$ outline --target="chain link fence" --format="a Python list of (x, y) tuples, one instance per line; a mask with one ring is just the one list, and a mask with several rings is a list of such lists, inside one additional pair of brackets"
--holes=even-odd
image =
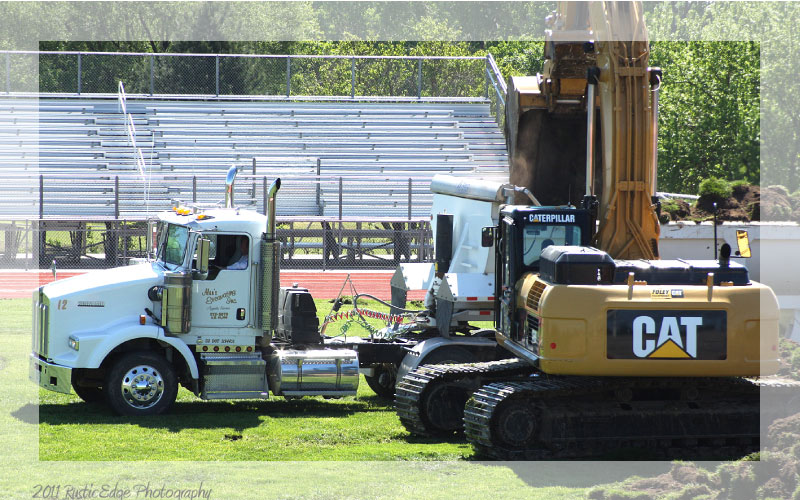
[[(101, 268), (122, 265), (147, 256), (147, 221), (155, 219), (157, 213), (170, 210), (174, 206), (198, 206), (201, 210), (223, 206), (223, 181), (219, 176), (206, 175), (148, 179), (130, 176), (64, 176), (44, 174), (31, 179), (14, 178), (16, 184), (28, 184), (28, 200), (22, 204), (38, 207), (38, 218), (23, 217), (0, 222), (0, 268), (48, 268), (54, 259), (64, 268)], [(365, 177), (306, 176), (302, 177), (282, 177), (282, 187), (277, 196), (278, 235), (283, 243), (283, 267), (299, 269), (329, 269), (354, 268), (392, 269), (400, 262), (425, 262), (432, 258), (433, 243), (428, 212), (432, 197), (428, 182), (406, 178), (387, 178), (379, 180)], [(234, 205), (266, 214), (266, 194), (271, 177), (240, 173), (234, 188)]]
[(493, 99), (494, 87), (491, 82), (500, 77), (491, 57), (348, 56), (115, 53), (93, 52), (38, 52), (0, 51), (0, 84), (6, 93), (31, 92), (36, 90), (36, 69), (38, 65), (38, 91), (42, 93), (83, 95), (88, 94), (114, 94), (122, 80), (129, 95), (172, 96), (178, 95), (234, 97), (255, 97), (418, 98), (477, 100)]

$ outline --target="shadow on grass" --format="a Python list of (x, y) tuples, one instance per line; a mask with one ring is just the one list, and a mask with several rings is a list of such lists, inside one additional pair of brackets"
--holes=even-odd
[[(314, 398), (287, 401), (281, 398), (269, 400), (229, 401), (177, 401), (166, 414), (140, 417), (131, 417), (115, 415), (104, 403), (88, 403), (77, 401), (64, 404), (43, 404), (39, 406), (38, 423), (44, 423), (55, 426), (81, 424), (133, 424), (144, 428), (164, 429), (170, 432), (179, 432), (186, 429), (201, 429), (232, 428), (240, 432), (246, 429), (257, 427), (262, 424), (262, 417), (281, 418), (318, 418), (343, 417), (358, 413), (394, 411), (383, 399), (366, 397), (358, 400), (332, 401)], [(30, 411), (24, 411), (25, 406), (11, 415), (29, 424), (35, 413)]]

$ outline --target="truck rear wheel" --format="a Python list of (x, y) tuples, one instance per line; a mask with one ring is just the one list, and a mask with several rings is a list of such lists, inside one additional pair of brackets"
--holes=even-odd
[(177, 391), (177, 380), (175, 372), (171, 365), (160, 355), (149, 352), (133, 352), (124, 355), (117, 360), (109, 371), (104, 386), (107, 401), (113, 410), (120, 415), (133, 416), (155, 415), (166, 411), (176, 399)]
[(364, 376), (369, 387), (381, 398), (394, 399), (397, 368), (394, 364), (387, 363), (374, 365), (374, 376)]

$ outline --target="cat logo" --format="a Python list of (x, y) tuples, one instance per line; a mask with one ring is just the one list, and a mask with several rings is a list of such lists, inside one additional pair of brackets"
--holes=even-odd
[(656, 322), (651, 316), (637, 316), (633, 322), (633, 351), (637, 358), (697, 358), (697, 326), (702, 326), (703, 318), (698, 316), (681, 317), (667, 316), (662, 319), (657, 338), (655, 338), (656, 330)]
[[(721, 360), (727, 358), (727, 313), (723, 310), (632, 310), (612, 310), (607, 312), (607, 340), (606, 351), (608, 359), (671, 360)], [(669, 293), (672, 298), (676, 298), (676, 293)]]
[(652, 289), (651, 292), (651, 298), (656, 299), (662, 299), (681, 298), (685, 297), (682, 289)]

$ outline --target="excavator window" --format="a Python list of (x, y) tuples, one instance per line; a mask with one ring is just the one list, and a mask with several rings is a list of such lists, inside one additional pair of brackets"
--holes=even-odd
[(579, 245), (581, 241), (581, 230), (579, 226), (575, 225), (545, 225), (537, 224), (524, 227), (522, 242), (523, 264), (527, 267), (534, 267), (538, 268), (538, 264), (541, 254), (546, 247), (553, 245)]

